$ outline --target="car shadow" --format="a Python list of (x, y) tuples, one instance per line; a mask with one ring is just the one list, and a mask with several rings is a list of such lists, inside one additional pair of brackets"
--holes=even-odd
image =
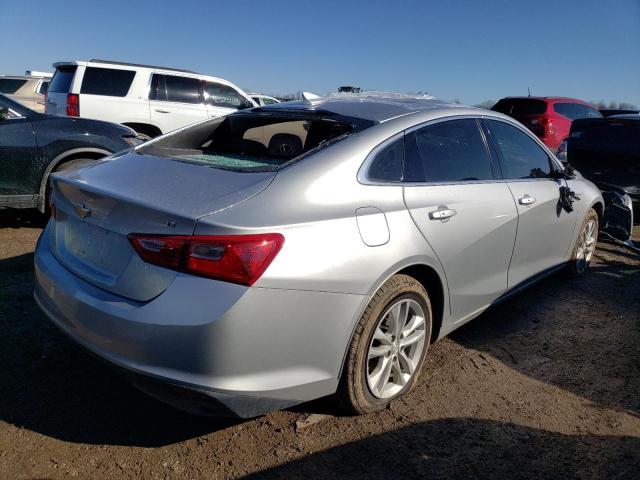
[(561, 273), (554, 274), (499, 305), (489, 309), (478, 318), (452, 333), (449, 338), (466, 348), (488, 353), (510, 367), (529, 377), (570, 391), (600, 406), (640, 416), (640, 358), (637, 353), (640, 342), (640, 259), (635, 255), (636, 262), (626, 263), (619, 257), (626, 257), (625, 250), (602, 248), (610, 254), (605, 262), (597, 260), (585, 277), (571, 280)]
[(180, 412), (155, 400), (141, 392), (119, 375), (66, 338), (39, 310), (32, 298), (33, 282), (33, 254), (26, 254), (0, 261), (0, 366), (0, 420), (65, 441), (93, 444), (106, 444), (153, 447), (171, 444), (240, 423), (239, 419), (199, 417)]
[[(0, 419), (11, 424), (68, 442), (153, 447), (171, 444), (236, 425), (242, 420), (199, 417), (188, 415), (165, 405), (138, 391), (125, 380), (72, 343), (40, 312), (32, 298), (33, 282), (33, 254), (25, 254), (0, 261), (0, 382)], [(640, 342), (639, 314), (640, 306), (640, 264), (627, 264), (615, 256), (605, 264), (600, 261), (593, 266), (591, 274), (581, 279), (567, 280), (555, 274), (500, 305), (492, 308), (477, 319), (456, 331), (448, 338), (468, 349), (487, 352), (511, 367), (535, 379), (567, 389), (595, 403), (639, 415), (640, 377), (626, 378), (639, 370), (637, 346)], [(291, 409), (295, 413), (338, 413), (333, 403), (325, 398)], [(602, 328), (601, 321), (590, 317), (590, 309), (603, 302), (609, 303), (608, 311), (615, 328)], [(621, 377), (624, 383), (617, 396), (611, 394), (611, 379)], [(553, 376), (539, 367), (538, 357), (554, 363)], [(467, 421), (486, 433), (497, 428)], [(409, 431), (420, 435), (435, 427), (423, 426)], [(559, 435), (555, 440), (561, 446), (570, 441)], [(623, 362), (632, 363), (631, 368), (622, 368)]]
[(17, 210), (19, 209), (0, 209), (0, 228), (14, 228), (29, 227), (42, 228), (46, 225), (48, 218), (37, 210), (33, 209)]
[(453, 418), (426, 422), (422, 422), (308, 455), (273, 468), (263, 470), (245, 477), (265, 479), (351, 478), (372, 479), (428, 478), (468, 479), (523, 478), (551, 479), (566, 478), (634, 478), (640, 466), (640, 438), (623, 436), (589, 435), (569, 435), (503, 422), (465, 418)]

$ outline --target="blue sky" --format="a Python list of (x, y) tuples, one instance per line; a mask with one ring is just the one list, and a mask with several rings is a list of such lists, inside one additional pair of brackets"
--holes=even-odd
[(444, 100), (458, 98), (468, 105), (509, 95), (525, 95), (529, 86), (533, 95), (567, 95), (587, 100), (626, 101), (640, 106), (640, 0), (580, 1), (515, 0), (377, 1), (360, 2), (242, 1), (225, 2), (185, 0), (175, 1), (21, 1), (0, 0), (0, 30), (5, 43), (0, 56), (0, 73), (20, 73), (27, 69), (50, 70), (52, 62), (62, 60), (100, 58), (185, 68), (226, 78), (250, 90), (274, 93), (291, 93), (301, 90), (323, 93), (335, 90), (338, 85), (351, 84), (370, 89), (405, 92), (428, 91)]

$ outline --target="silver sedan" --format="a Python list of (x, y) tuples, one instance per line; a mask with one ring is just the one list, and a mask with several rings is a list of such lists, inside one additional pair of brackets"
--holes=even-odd
[(79, 170), (54, 175), (51, 184), (51, 219), (37, 245), (35, 298), (44, 312), (72, 339), (129, 375), (136, 386), (182, 408), (210, 413), (226, 410), (246, 418), (334, 393), (348, 412), (363, 413), (378, 410), (416, 385), (429, 345), (534, 281), (561, 268), (575, 277), (586, 272), (595, 248), (604, 205), (597, 187), (564, 167), (539, 140), (515, 120), (492, 111), (462, 107), (427, 98), (368, 93), (315, 97), (244, 111), (179, 130)]

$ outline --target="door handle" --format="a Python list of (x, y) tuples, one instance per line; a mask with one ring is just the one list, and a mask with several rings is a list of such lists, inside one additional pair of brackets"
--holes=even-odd
[(437, 210), (429, 213), (429, 218), (433, 220), (443, 220), (448, 219), (452, 217), (457, 214), (457, 211), (453, 209), (444, 208), (440, 208)]
[(162, 109), (154, 109), (156, 112), (161, 113), (171, 113), (170, 111)]
[(521, 198), (519, 199), (519, 203), (522, 205), (530, 205), (536, 202), (536, 198), (529, 196), (531, 195), (526, 194)]

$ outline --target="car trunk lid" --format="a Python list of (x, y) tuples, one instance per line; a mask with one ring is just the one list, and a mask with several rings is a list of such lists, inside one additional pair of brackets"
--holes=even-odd
[(182, 235), (192, 235), (198, 217), (231, 207), (254, 196), (267, 187), (275, 175), (274, 172), (240, 173), (181, 162), (170, 159), (129, 153), (114, 160), (101, 161), (87, 168), (53, 175), (51, 180), (55, 219), (51, 223), (50, 248), (58, 260), (68, 269), (95, 286), (136, 301), (148, 301), (163, 292), (177, 275), (175, 271), (145, 263), (136, 253), (126, 236), (132, 233)]

